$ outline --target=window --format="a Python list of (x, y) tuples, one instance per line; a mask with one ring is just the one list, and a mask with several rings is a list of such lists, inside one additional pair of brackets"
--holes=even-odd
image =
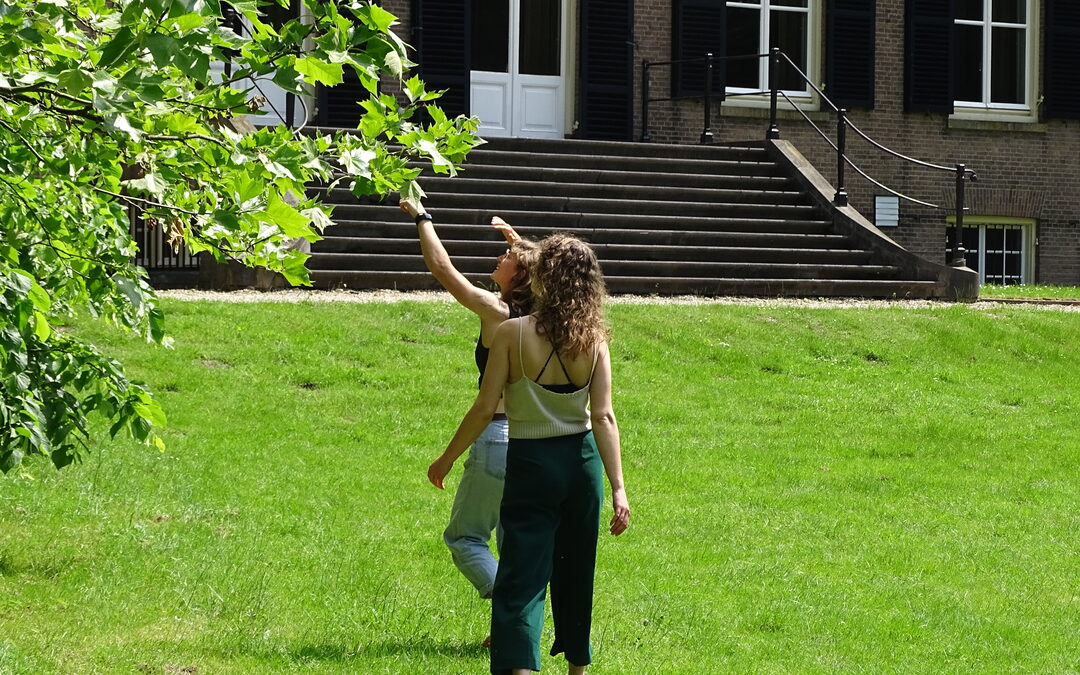
[(1033, 80), (1031, 50), (1033, 0), (957, 0), (954, 24), (954, 97), (957, 110), (985, 109), (1029, 111), (1031, 107), (1030, 93)]
[[(1033, 244), (1034, 220), (1019, 218), (966, 217), (962, 238), (966, 254), (967, 266), (979, 273), (980, 283), (1007, 285), (1033, 283)], [(951, 216), (948, 221), (955, 222)]]
[[(815, 0), (749, 0), (727, 2), (726, 55), (730, 57), (766, 53), (773, 47), (778, 47), (805, 73), (811, 76), (811, 10)], [(768, 71), (768, 59), (729, 59), (726, 64), (727, 72), (727, 91), (733, 93), (765, 92), (769, 90)], [(809, 96), (809, 85), (785, 63), (779, 71), (779, 86), (789, 94)]]

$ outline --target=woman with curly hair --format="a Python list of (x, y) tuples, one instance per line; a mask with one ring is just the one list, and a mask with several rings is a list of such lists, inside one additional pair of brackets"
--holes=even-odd
[[(493, 409), (472, 446), (455, 498), (449, 522), (442, 536), (455, 564), (483, 598), (491, 598), (497, 565), (489, 545), (492, 531), (496, 532), (496, 547), (501, 547), (502, 529), (498, 524), (499, 507), (502, 494), (508, 438), (508, 421), (501, 400)], [(482, 384), (489, 351), (498, 326), (510, 318), (528, 314), (533, 304), (528, 272), (537, 251), (536, 243), (521, 238), (508, 223), (497, 217), (492, 218), (492, 225), (506, 238), (509, 248), (498, 259), (491, 277), (500, 288), (498, 295), (473, 285), (453, 264), (434, 228), (432, 218), (420, 202), (402, 199), (399, 207), (416, 221), (425, 262), (430, 272), (457, 301), (480, 318), (480, 330), (475, 349), (475, 358)]]
[(556, 234), (542, 241), (535, 266), (531, 270), (534, 305), (532, 314), (506, 321), (497, 328), (480, 393), (443, 454), (428, 469), (429, 480), (439, 488), (457, 458), (479, 433), (504, 393), (509, 426), (507, 469), (500, 515), (505, 534), (493, 597), (491, 672), (517, 674), (540, 670), (540, 639), (544, 618), (544, 597), (550, 582), (555, 638), (550, 654), (565, 653), (571, 675), (583, 672), (592, 659), (590, 638), (595, 557), (603, 496), (602, 469), (612, 489), (613, 514), (608, 527), (614, 536), (627, 530), (630, 512), (622, 474), (619, 432), (611, 401), (611, 366), (602, 306), (605, 295), (604, 281), (596, 256), (589, 246), (570, 235)]

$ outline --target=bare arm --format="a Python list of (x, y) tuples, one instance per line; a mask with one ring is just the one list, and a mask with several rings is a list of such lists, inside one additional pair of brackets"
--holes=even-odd
[[(474, 286), (467, 278), (456, 269), (436, 232), (431, 219), (421, 219), (417, 224), (420, 243), (426, 266), (439, 283), (461, 304), (484, 319), (494, 319), (500, 321), (508, 316), (508, 309), (494, 294)], [(415, 218), (420, 214), (426, 213), (423, 204), (417, 201), (402, 199), (399, 203), (400, 208), (411, 217)]]
[(428, 468), (428, 480), (439, 489), (444, 489), (443, 481), (455, 462), (479, 436), (490, 422), (495, 412), (509, 376), (509, 352), (512, 338), (516, 330), (516, 320), (509, 320), (499, 325), (493, 340), (479, 393), (471, 408), (466, 414), (446, 449)]
[(630, 509), (623, 480), (619, 431), (612, 405), (611, 390), (611, 373), (610, 354), (606, 343), (600, 346), (600, 351), (590, 387), (590, 398), (591, 418), (594, 436), (612, 492), (613, 514), (610, 524), (610, 530), (613, 535), (618, 535), (625, 531), (629, 525)]

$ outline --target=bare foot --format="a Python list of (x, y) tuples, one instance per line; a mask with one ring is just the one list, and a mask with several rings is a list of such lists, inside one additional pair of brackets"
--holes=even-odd
[(490, 649), (491, 645), (491, 636), (489, 635), (484, 638), (484, 639), (481, 644), (482, 647), (486, 649)]

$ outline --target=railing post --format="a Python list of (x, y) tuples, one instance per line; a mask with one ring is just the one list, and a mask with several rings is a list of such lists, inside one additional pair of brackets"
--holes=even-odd
[(704, 109), (704, 125), (700, 140), (700, 144), (710, 144), (714, 142), (713, 133), (711, 129), (711, 101), (713, 70), (713, 53), (707, 53), (705, 57)]
[(649, 115), (650, 81), (649, 72), (651, 65), (650, 59), (643, 59), (642, 64), (642, 128), (640, 142), (651, 142), (652, 138), (649, 129)]
[(964, 164), (956, 164), (955, 191), (955, 220), (950, 248), (952, 252), (950, 265), (954, 267), (966, 267), (966, 252), (962, 243), (963, 227), (966, 168)]
[(296, 102), (294, 93), (288, 92), (286, 94), (285, 107), (285, 115), (286, 119), (284, 122), (287, 127), (294, 128), (294, 122)]
[(836, 192), (834, 198), (834, 205), (840, 207), (848, 206), (848, 194), (845, 188), (846, 143), (846, 109), (838, 109), (837, 136), (837, 183)]
[(780, 138), (780, 131), (778, 127), (777, 120), (778, 86), (778, 75), (780, 48), (774, 47), (769, 54), (768, 73), (770, 92), (770, 125), (767, 131), (767, 139), (776, 139)]

